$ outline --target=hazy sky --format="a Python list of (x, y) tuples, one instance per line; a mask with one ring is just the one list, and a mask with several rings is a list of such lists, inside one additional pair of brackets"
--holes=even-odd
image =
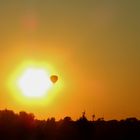
[[(74, 118), (78, 118), (83, 110), (86, 110), (89, 119), (93, 113), (98, 117), (105, 117), (105, 119), (122, 118), (134, 116), (140, 118), (140, 36), (140, 0), (19, 0), (0, 0), (0, 63), (1, 69), (0, 78), (0, 109), (8, 108), (17, 111), (23, 110), (34, 113), (39, 118), (44, 118), (50, 116), (55, 116), (57, 119), (68, 115)], [(22, 105), (14, 99), (12, 94), (6, 85), (7, 80), (14, 70), (15, 71), (23, 62), (31, 60), (37, 62), (44, 62), (51, 64), (59, 75), (60, 79), (63, 79), (64, 87), (56, 95), (49, 105), (39, 106), (38, 105), (30, 106), (23, 104)]]

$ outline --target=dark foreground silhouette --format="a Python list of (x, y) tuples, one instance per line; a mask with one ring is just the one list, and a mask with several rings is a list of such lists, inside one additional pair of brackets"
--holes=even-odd
[[(45, 121), (46, 120), (37, 120), (35, 119), (33, 114), (29, 114), (25, 112), (20, 112), (19, 114), (15, 114), (13, 111), (9, 110), (2, 110), (4, 111), (0, 111), (0, 140), (130, 140), (128, 139), (135, 140), (140, 140), (140, 121), (135, 118), (129, 118), (124, 120), (118, 121), (116, 120), (106, 121), (102, 118), (95, 121), (88, 121), (85, 116), (85, 112), (77, 121), (73, 121), (70, 117), (66, 117), (63, 119), (59, 121), (55, 121), (55, 118), (51, 118)], [(93, 118), (94, 120), (94, 115)]]

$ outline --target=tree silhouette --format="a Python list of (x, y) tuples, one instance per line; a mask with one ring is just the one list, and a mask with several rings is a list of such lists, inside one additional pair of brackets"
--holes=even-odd
[[(134, 118), (128, 118), (124, 120), (119, 120), (121, 121), (114, 120), (106, 121), (102, 118), (96, 119), (98, 120), (92, 119), (94, 120), (90, 121), (86, 118), (86, 114), (84, 110), (81, 117), (78, 120), (74, 121), (69, 117), (68, 116), (63, 119), (59, 120), (61, 121), (56, 121), (55, 118), (49, 118), (46, 120), (36, 120), (33, 114), (31, 113), (27, 113), (23, 111), (18, 114), (17, 114), (10, 110), (5, 109), (5, 110), (0, 111), (0, 140), (126, 140), (131, 139), (136, 140), (140, 140), (140, 122), (138, 119)], [(95, 115), (92, 117), (95, 118)]]

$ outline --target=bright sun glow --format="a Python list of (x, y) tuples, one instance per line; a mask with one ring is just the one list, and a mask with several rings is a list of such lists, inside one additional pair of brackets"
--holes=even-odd
[(56, 76), (60, 75), (56, 69), (48, 62), (47, 63), (43, 61), (33, 61), (29, 60), (23, 62), (14, 69), (8, 77), (6, 85), (9, 88), (7, 88), (10, 92), (11, 97), (17, 102), (21, 104), (22, 105), (26, 105), (34, 107), (35, 106), (42, 106), (46, 105), (51, 104), (55, 97), (59, 96), (63, 86), (63, 82), (60, 77), (58, 82), (54, 77), (51, 77), (56, 75)]
[(25, 70), (21, 76), (18, 81), (18, 84), (19, 88), (24, 95), (28, 97), (40, 97), (44, 96), (51, 87), (52, 86), (52, 82), (50, 81), (50, 77), (45, 70), (46, 69), (39, 69), (32, 68)]

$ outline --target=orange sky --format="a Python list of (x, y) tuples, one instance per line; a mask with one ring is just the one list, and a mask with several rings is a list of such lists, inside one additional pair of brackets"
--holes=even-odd
[[(68, 115), (75, 119), (79, 117), (85, 109), (90, 120), (93, 113), (98, 117), (105, 117), (105, 119), (117, 119), (134, 116), (140, 118), (139, 110), (140, 102), (139, 103), (140, 96), (140, 43), (139, 39), (140, 33), (140, 23), (139, 16), (140, 12), (139, 1), (135, 0), (128, 0), (127, 2), (117, 1), (95, 2), (97, 1), (83, 0), (71, 1), (67, 2), (63, 0), (41, 1), (15, 1), (8, 0), (5, 2), (0, 1), (0, 31), (0, 63), (1, 67), (0, 78), (0, 109), (8, 108), (17, 112), (23, 110), (34, 113), (38, 118), (55, 117), (58, 119)], [(46, 98), (43, 105), (35, 104), (26, 104), (26, 101), (19, 102), (15, 97), (22, 93), (13, 93), (6, 84), (11, 76), (23, 63), (31, 61), (35, 63), (45, 63), (53, 69), (53, 73), (59, 74), (59, 79), (58, 83), (63, 87), (50, 93), (54, 95), (49, 102)]]

